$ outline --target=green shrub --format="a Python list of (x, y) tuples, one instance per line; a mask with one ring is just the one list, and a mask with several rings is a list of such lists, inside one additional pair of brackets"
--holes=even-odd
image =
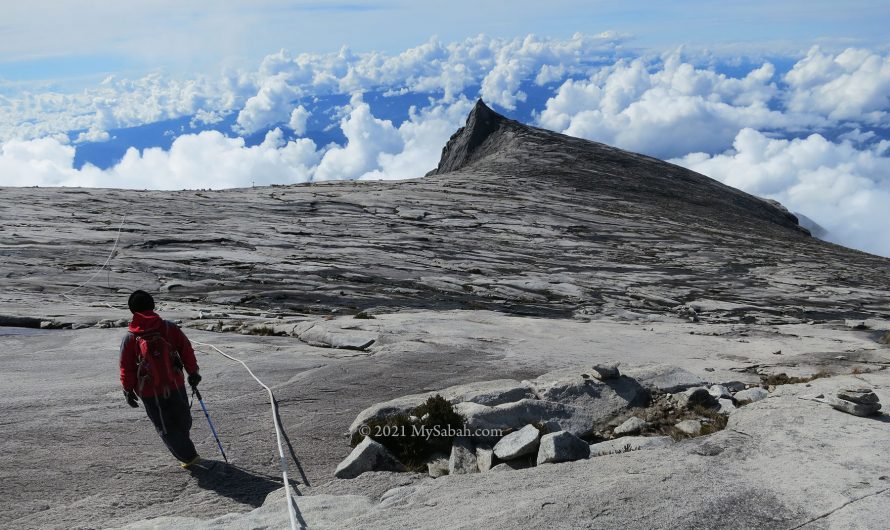
[[(454, 437), (445, 435), (439, 436), (432, 435), (427, 439), (423, 433), (435, 433), (437, 427), (440, 432), (461, 430), (465, 423), (464, 418), (456, 412), (451, 404), (439, 394), (429, 398), (426, 402), (412, 410), (410, 414), (403, 413), (382, 419), (373, 419), (367, 422), (371, 438), (383, 445), (411, 471), (425, 471), (425, 463), (428, 458), (437, 453), (449, 453)], [(357, 432), (351, 439), (351, 445), (355, 448), (365, 437)]]

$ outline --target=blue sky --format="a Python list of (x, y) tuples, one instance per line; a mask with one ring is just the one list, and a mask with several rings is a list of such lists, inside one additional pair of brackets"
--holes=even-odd
[(132, 75), (161, 68), (172, 74), (210, 73), (224, 66), (246, 67), (282, 47), (295, 52), (329, 52), (348, 44), (354, 50), (396, 53), (436, 35), (446, 43), (483, 33), (497, 38), (529, 34), (566, 38), (576, 32), (593, 33), (612, 31), (633, 36), (633, 45), (646, 49), (685, 46), (769, 54), (802, 52), (815, 43), (830, 47), (860, 46), (872, 48), (886, 45), (886, 24), (890, 16), (890, 2), (873, 0), (825, 1), (773, 1), (751, 0), (743, 2), (683, 1), (525, 1), (501, 2), (456, 0), (448, 2), (385, 1), (309, 2), (262, 0), (251, 2), (206, 2), (161, 0), (126, 2), (103, 0), (72, 2), (68, 0), (38, 0), (6, 4), (0, 30), (0, 77), (12, 82), (41, 81), (72, 87), (111, 73)]
[(0, 22), (0, 186), (88, 186), (171, 189), (283, 184), (338, 179), (399, 179), (419, 177), (435, 165), (444, 144), (479, 96), (500, 112), (524, 122), (672, 161), (758, 196), (774, 199), (826, 228), (829, 240), (890, 257), (890, 62), (890, 2), (873, 0), (712, 2), (703, 0), (622, 2), (553, 0), (417, 2), (398, 0), (376, 2), (194, 1), (33, 0), (5, 5)]

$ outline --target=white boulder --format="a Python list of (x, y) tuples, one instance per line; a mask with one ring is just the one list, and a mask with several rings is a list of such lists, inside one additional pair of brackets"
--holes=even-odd
[(541, 438), (536, 461), (538, 465), (545, 463), (554, 463), (571, 461), (585, 459), (590, 456), (590, 446), (584, 441), (571, 433), (564, 431), (545, 434)]
[(526, 425), (525, 427), (502, 438), (494, 447), (494, 454), (500, 459), (505, 461), (517, 458), (521, 456), (532, 454), (537, 451), (540, 441), (540, 433), (536, 427), (532, 425)]
[(739, 403), (752, 403), (767, 398), (769, 394), (768, 391), (760, 387), (754, 387), (749, 389), (740, 391), (735, 394), (734, 397)]
[(471, 441), (464, 437), (459, 437), (454, 439), (448, 464), (448, 471), (450, 475), (478, 473), (478, 470), (476, 454)]
[(356, 446), (347, 458), (338, 465), (335, 471), (335, 477), (343, 479), (351, 479), (369, 471), (405, 471), (404, 467), (384, 446), (367, 436), (363, 441)]

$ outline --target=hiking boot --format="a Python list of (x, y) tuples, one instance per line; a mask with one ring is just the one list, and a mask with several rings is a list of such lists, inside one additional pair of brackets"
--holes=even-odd
[(195, 464), (197, 464), (201, 459), (199, 455), (196, 455), (194, 458), (187, 462), (180, 463), (180, 467), (184, 469), (188, 469)]

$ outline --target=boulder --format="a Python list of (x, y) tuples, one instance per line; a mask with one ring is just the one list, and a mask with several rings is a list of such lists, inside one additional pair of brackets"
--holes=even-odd
[(743, 404), (755, 402), (767, 398), (769, 394), (767, 390), (760, 387), (754, 387), (749, 389), (737, 392), (734, 397), (739, 403)]
[(539, 399), (559, 403), (585, 407), (593, 411), (606, 411), (611, 414), (632, 406), (646, 405), (649, 397), (648, 392), (632, 379), (627, 377), (619, 377), (602, 381), (595, 379), (584, 369), (565, 369), (544, 374), (528, 382)]
[(436, 455), (426, 463), (429, 476), (434, 478), (438, 478), (449, 474), (449, 457), (442, 455)]
[(378, 338), (378, 333), (361, 330), (343, 330), (327, 323), (311, 322), (298, 325), (292, 330), (300, 340), (312, 346), (363, 351), (370, 347)]
[(697, 387), (675, 394), (674, 398), (679, 408), (683, 408), (690, 409), (696, 406), (711, 407), (717, 406), (717, 399), (711, 394), (707, 388), (703, 387)]
[(553, 433), (549, 433), (541, 437), (536, 461), (538, 465), (545, 463), (554, 463), (578, 460), (588, 458), (590, 454), (590, 446), (584, 441), (571, 433), (564, 431)]
[(598, 364), (593, 367), (593, 375), (601, 380), (617, 379), (620, 375), (620, 373), (617, 364)]
[(460, 404), (455, 407), (456, 411), (465, 416), (467, 427), (473, 430), (487, 429), (492, 430), (503, 430), (518, 429), (531, 423), (542, 423), (552, 431), (566, 430), (580, 436), (589, 433), (595, 425), (607, 421), (612, 415), (612, 409), (595, 409), (534, 399), (525, 399), (518, 402), (489, 407), (476, 404)]
[(825, 401), (836, 409), (856, 416), (867, 417), (877, 414), (881, 408), (881, 404), (879, 403), (862, 404), (849, 401), (831, 396), (826, 396)]
[(526, 425), (525, 427), (502, 438), (494, 447), (494, 454), (500, 459), (505, 461), (514, 459), (522, 456), (531, 454), (537, 451), (540, 441), (540, 433), (536, 427), (532, 425)]
[[(551, 430), (568, 430), (577, 435), (582, 435), (590, 431), (595, 427), (604, 427), (609, 420), (633, 407), (647, 405), (649, 398), (649, 392), (632, 379), (624, 376), (601, 381), (590, 374), (591, 370), (579, 369), (568, 369), (548, 373), (528, 382), (540, 400), (558, 405), (558, 412), (552, 417), (553, 421), (548, 423), (543, 416), (544, 421)], [(578, 422), (567, 420), (567, 418), (576, 418)]]
[(718, 401), (719, 407), (718, 412), (722, 414), (728, 415), (732, 413), (737, 410), (734, 402), (730, 399), (719, 399)]
[(351, 479), (369, 471), (405, 471), (404, 467), (384, 446), (367, 436), (363, 441), (356, 446), (347, 458), (338, 465), (335, 471), (335, 477), (343, 479)]
[(709, 388), (709, 392), (715, 399), (731, 399), (732, 395), (730, 391), (726, 386), (720, 385), (713, 385)]
[(454, 438), (448, 463), (448, 471), (450, 475), (477, 473), (479, 470), (477, 464), (476, 454), (471, 441), (467, 438), (463, 437)]
[(367, 424), (372, 420), (381, 420), (401, 414), (408, 414), (415, 408), (421, 405), (430, 397), (436, 395), (433, 393), (410, 395), (379, 403), (373, 405), (360, 412), (350, 426), (350, 435), (354, 435), (362, 426)]
[(625, 367), (623, 371), (625, 376), (631, 377), (644, 387), (666, 393), (676, 393), (690, 388), (704, 385), (706, 383), (700, 377), (680, 367), (663, 364), (650, 364), (634, 367)]
[(486, 444), (480, 444), (476, 446), (476, 459), (478, 470), (481, 472), (489, 471), (493, 467), (495, 459), (493, 448)]
[(743, 382), (739, 381), (728, 381), (730, 382), (725, 382), (720, 385), (726, 388), (731, 392), (736, 392), (744, 390), (747, 388), (747, 384)]
[(674, 426), (677, 430), (687, 435), (692, 436), (697, 436), (701, 434), (702, 426), (701, 422), (697, 420), (685, 420), (678, 423)]
[(878, 403), (880, 398), (869, 388), (851, 388), (849, 389), (843, 389), (837, 392), (837, 398), (856, 403), (868, 405)]
[(453, 404), (461, 402), (469, 402), (491, 406), (514, 402), (524, 399), (532, 399), (536, 397), (532, 389), (528, 385), (512, 379), (502, 379), (490, 381), (469, 383), (447, 388), (439, 393)]
[(637, 434), (651, 425), (644, 420), (637, 417), (631, 417), (613, 430), (614, 434), (619, 436)]
[(645, 437), (647, 436), (629, 436), (590, 445), (590, 456), (593, 457), (619, 453), (627, 451), (656, 449), (671, 446), (674, 442), (670, 436)]

